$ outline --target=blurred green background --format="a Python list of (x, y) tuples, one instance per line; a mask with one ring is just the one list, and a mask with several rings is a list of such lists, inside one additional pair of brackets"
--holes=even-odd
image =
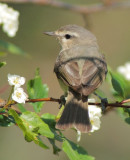
[[(27, 58), (10, 54), (6, 57), (0, 59), (7, 61), (7, 65), (1, 69), (0, 82), (0, 87), (7, 84), (7, 74), (17, 74), (26, 77), (27, 81), (33, 78), (35, 69), (39, 66), (43, 82), (49, 86), (49, 95), (56, 98), (60, 97), (63, 93), (59, 86), (55, 75), (53, 72), (53, 67), (57, 56), (60, 50), (60, 47), (58, 43), (54, 38), (43, 35), (43, 31), (50, 31), (55, 30), (61, 26), (68, 24), (77, 24), (85, 27), (88, 23), (88, 29), (92, 31), (96, 35), (101, 51), (105, 54), (108, 64), (114, 69), (128, 61), (130, 61), (130, 9), (118, 9), (100, 12), (88, 15), (85, 20), (81, 14), (75, 12), (53, 7), (29, 4), (8, 4), (20, 12), (20, 22), (19, 29), (16, 36), (13, 38), (8, 38), (6, 34), (2, 32), (0, 27), (0, 39), (2, 40), (9, 41), (17, 45), (31, 55)], [(129, 149), (130, 139), (130, 128), (114, 110), (101, 118), (101, 129), (89, 135), (84, 133), (79, 144), (85, 148), (91, 156), (96, 157), (96, 160), (130, 160), (130, 147)], [(27, 143), (24, 139), (22, 132), (17, 126), (13, 126), (8, 128), (0, 127), (0, 160), (8, 160), (6, 159), (15, 160), (30, 160), (40, 159), (57, 160), (68, 159), (62, 151), (58, 156), (53, 155), (52, 150), (44, 150), (33, 143)], [(42, 110), (43, 113), (48, 112), (52, 114), (58, 114), (58, 104), (47, 102)], [(65, 1), (74, 4), (89, 4), (101, 1), (91, 0), (90, 0), (67, 0)], [(65, 134), (68, 138), (76, 142), (76, 135), (71, 130), (67, 130)], [(104, 83), (101, 89), (109, 96), (110, 91), (108, 85)], [(9, 89), (3, 94), (0, 97), (7, 99)]]

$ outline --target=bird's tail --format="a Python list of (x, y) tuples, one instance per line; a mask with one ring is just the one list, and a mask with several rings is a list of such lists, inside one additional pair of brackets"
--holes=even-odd
[(91, 126), (88, 112), (88, 103), (86, 99), (85, 103), (82, 99), (80, 100), (76, 99), (73, 95), (74, 94), (69, 93), (68, 95), (66, 104), (63, 112), (60, 119), (59, 120), (56, 125), (56, 128), (59, 129), (67, 129), (73, 127), (74, 127), (78, 130), (84, 133), (86, 133), (90, 131), (91, 130)]

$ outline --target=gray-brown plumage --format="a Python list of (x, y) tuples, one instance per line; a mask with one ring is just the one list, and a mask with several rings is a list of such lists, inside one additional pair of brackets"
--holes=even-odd
[(89, 132), (91, 129), (91, 125), (88, 112), (88, 97), (93, 91), (99, 87), (105, 78), (107, 71), (107, 66), (104, 57), (99, 51), (99, 50), (96, 38), (92, 33), (85, 29), (79, 26), (75, 25), (67, 25), (62, 27), (58, 30), (54, 32), (45, 32), (46, 34), (54, 36), (58, 38), (62, 48), (56, 61), (54, 68), (54, 72), (55, 72), (61, 86), (64, 90), (67, 95), (67, 100), (65, 106), (65, 108), (59, 120), (56, 125), (56, 128), (62, 129), (66, 129), (71, 127), (74, 126), (74, 127), (82, 132)]

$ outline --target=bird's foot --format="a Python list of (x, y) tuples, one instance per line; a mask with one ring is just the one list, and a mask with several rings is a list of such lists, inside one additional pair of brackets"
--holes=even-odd
[(108, 102), (107, 98), (103, 98), (96, 93), (94, 91), (94, 93), (101, 101), (101, 108), (103, 113), (104, 113), (108, 104)]
[(102, 112), (104, 113), (108, 104), (108, 102), (107, 98), (102, 98), (101, 100), (101, 104)]
[(60, 98), (60, 104), (59, 109), (63, 106), (61, 105), (65, 105), (66, 101), (65, 96), (63, 94)]

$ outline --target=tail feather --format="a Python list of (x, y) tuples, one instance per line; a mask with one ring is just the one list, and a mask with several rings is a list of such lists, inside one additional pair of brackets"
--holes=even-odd
[(88, 101), (84, 102), (81, 100), (77, 100), (76, 98), (72, 97), (71, 98), (69, 97), (65, 106), (65, 108), (62, 114), (60, 119), (59, 120), (56, 125), (56, 128), (61, 129), (67, 129), (72, 127), (73, 126), (80, 131), (86, 133), (84, 132), (89, 132), (91, 130), (91, 126), (89, 118), (88, 109)]
[[(88, 103), (86, 101), (84, 105), (86, 105), (87, 107), (87, 108), (82, 108), (81, 105), (79, 106), (77, 112), (74, 125), (76, 128), (77, 129), (80, 131), (86, 133), (84, 132), (89, 132), (91, 130), (91, 126), (89, 118), (88, 109)], [(81, 102), (83, 106), (83, 104), (85, 102)]]

